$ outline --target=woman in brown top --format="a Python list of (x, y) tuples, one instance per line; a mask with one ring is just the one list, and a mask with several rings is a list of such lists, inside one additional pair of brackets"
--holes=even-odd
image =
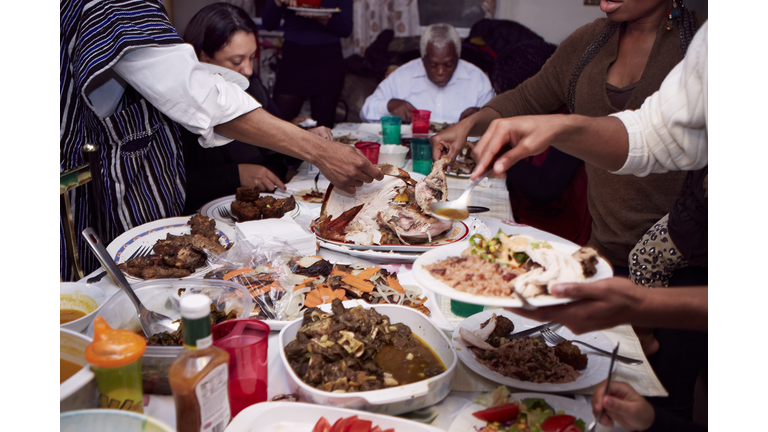
[[(431, 141), (434, 158), (447, 151), (453, 158), (465, 144), (467, 135), (481, 135), (495, 118), (550, 113), (565, 105), (574, 113), (591, 116), (603, 116), (626, 109), (637, 109), (647, 97), (657, 90), (669, 71), (680, 61), (696, 30), (705, 20), (684, 8), (676, 19), (668, 20), (672, 0), (625, 0), (621, 2), (602, 1), (601, 7), (607, 16), (581, 28), (564, 40), (539, 73), (513, 90), (497, 96), (478, 112), (433, 137)], [(686, 173), (678, 172), (650, 175), (646, 177), (618, 176), (587, 164), (589, 210), (593, 219), (591, 237), (588, 244), (595, 247), (616, 269), (617, 274), (627, 274), (627, 258), (631, 250), (647, 229), (671, 210), (676, 199), (681, 195)]]
[[(626, 109), (638, 109), (646, 98), (658, 90), (663, 80), (676, 64), (681, 61), (696, 31), (707, 19), (681, 7), (681, 0), (632, 0), (614, 1), (602, 0), (600, 8), (608, 16), (582, 27), (564, 40), (539, 73), (512, 90), (497, 96), (478, 112), (431, 138), (433, 157), (437, 159), (446, 152), (453, 159), (466, 143), (466, 136), (482, 135), (494, 119), (521, 115), (548, 114), (565, 105), (573, 113), (590, 116), (604, 116)], [(675, 172), (650, 175), (646, 177), (617, 176), (586, 163), (587, 183), (587, 200), (592, 219), (592, 232), (588, 244), (596, 248), (614, 267), (616, 275), (628, 276), (627, 259), (632, 249), (649, 228), (672, 210), (676, 199), (681, 196), (687, 172)], [(696, 360), (703, 344), (706, 359), (706, 340), (687, 334), (663, 335), (655, 331), (663, 349), (648, 359), (670, 395), (666, 400), (656, 402), (679, 416), (690, 418), (692, 411), (692, 392), (701, 362)], [(658, 348), (658, 344), (653, 343), (650, 352)], [(581, 164), (576, 158), (571, 163)]]

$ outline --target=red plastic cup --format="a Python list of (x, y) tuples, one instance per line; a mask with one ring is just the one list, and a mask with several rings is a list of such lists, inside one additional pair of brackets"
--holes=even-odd
[(412, 118), (412, 133), (429, 133), (430, 117), (431, 112), (427, 110), (411, 110)]
[(359, 142), (354, 145), (356, 146), (371, 163), (376, 164), (378, 163), (378, 160), (380, 144), (373, 142)]
[(229, 377), (228, 388), (231, 414), (234, 418), (238, 413), (249, 406), (267, 400), (268, 375), (267, 358), (269, 326), (260, 320), (246, 318), (229, 320), (216, 325), (212, 330), (214, 345), (227, 351), (230, 356), (229, 365)]

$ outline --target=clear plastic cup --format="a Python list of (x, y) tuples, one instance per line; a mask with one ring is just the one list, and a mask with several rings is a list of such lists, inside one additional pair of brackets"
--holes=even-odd
[(455, 315), (461, 317), (468, 317), (480, 312), (484, 311), (484, 306), (466, 303), (454, 300), (450, 300), (450, 306), (451, 312)]
[(412, 133), (417, 134), (424, 134), (429, 133), (430, 118), (431, 112), (428, 110), (411, 110), (412, 118)]
[(356, 146), (371, 163), (376, 164), (378, 163), (380, 144), (373, 142), (359, 142), (354, 145)]
[(430, 174), (432, 165), (432, 150), (428, 139), (422, 138), (415, 138), (411, 140), (411, 151), (413, 163), (413, 171), (426, 175)]
[(228, 386), (231, 414), (233, 418), (241, 411), (247, 407), (267, 400), (268, 374), (267, 352), (270, 329), (268, 325), (261, 320), (245, 318), (225, 321), (213, 327), (212, 332), (214, 340), (214, 345), (228, 352), (230, 356), (229, 365), (229, 381)]
[(400, 144), (400, 138), (401, 130), (402, 118), (398, 116), (387, 116), (381, 118), (383, 141), (384, 144)]

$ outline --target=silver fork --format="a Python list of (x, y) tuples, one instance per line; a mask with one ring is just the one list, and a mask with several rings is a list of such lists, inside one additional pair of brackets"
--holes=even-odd
[[(553, 331), (549, 328), (541, 329), (541, 334), (546, 341), (551, 344), (556, 345), (562, 341), (569, 341)], [(610, 357), (612, 353), (589, 344), (578, 340), (570, 340), (573, 343), (577, 343), (588, 347), (600, 353)], [(617, 355), (617, 360), (623, 363), (633, 365), (638, 365), (643, 363), (643, 361), (619, 355)]]
[[(134, 252), (126, 261), (138, 257), (142, 257), (147, 256), (152, 252), (152, 248), (148, 246), (144, 247), (141, 247)], [(90, 284), (95, 283), (102, 279), (107, 273), (106, 271), (102, 271), (102, 272), (86, 280), (86, 284)]]
[(227, 206), (222, 206), (217, 209), (217, 211), (222, 218), (228, 218), (235, 222), (239, 222), (239, 220), (231, 214), (231, 212), (225, 207)]

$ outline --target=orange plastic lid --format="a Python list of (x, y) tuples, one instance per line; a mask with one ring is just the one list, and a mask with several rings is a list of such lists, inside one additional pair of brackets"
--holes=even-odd
[(93, 321), (94, 329), (93, 341), (86, 347), (85, 354), (86, 360), (91, 364), (98, 367), (111, 368), (119, 367), (127, 365), (140, 358), (144, 353), (146, 349), (146, 342), (142, 337), (132, 331), (117, 329), (119, 330), (112, 329), (101, 316), (97, 316)]

